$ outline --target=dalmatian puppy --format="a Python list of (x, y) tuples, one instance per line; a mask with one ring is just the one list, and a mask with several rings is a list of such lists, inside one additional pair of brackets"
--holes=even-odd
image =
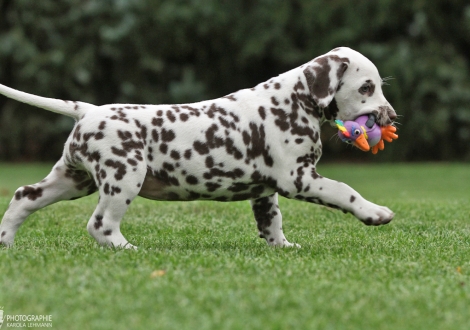
[(386, 207), (369, 202), (347, 185), (321, 176), (315, 168), (321, 155), (320, 126), (335, 119), (352, 120), (359, 116), (374, 113), (381, 126), (392, 124), (397, 115), (382, 93), (382, 80), (375, 65), (360, 53), (341, 46), (303, 65), (249, 89), (244, 89), (217, 99), (188, 104), (166, 105), (114, 104), (99, 106), (81, 102), (52, 99), (28, 94), (0, 85), (0, 93), (9, 98), (74, 118), (76, 123), (66, 142), (62, 156), (45, 179), (38, 183), (21, 187), (16, 191), (0, 225), (0, 244), (12, 246), (16, 232), (29, 214), (58, 201), (76, 199), (99, 191), (99, 202), (87, 225), (88, 232), (102, 245), (127, 248), (133, 248), (120, 231), (120, 220), (135, 197), (140, 196), (154, 200), (175, 201), (210, 200), (224, 202), (250, 200), (260, 237), (265, 239), (269, 245), (285, 247), (297, 246), (288, 242), (282, 230), (282, 218), (278, 203), (278, 196), (319, 204), (351, 213), (367, 225), (381, 225), (391, 221), (395, 214)]

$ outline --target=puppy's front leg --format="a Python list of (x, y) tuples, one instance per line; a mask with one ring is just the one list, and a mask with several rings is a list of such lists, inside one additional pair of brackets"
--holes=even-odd
[(297, 199), (324, 205), (342, 210), (353, 214), (366, 225), (380, 225), (389, 223), (394, 218), (394, 213), (386, 207), (377, 205), (366, 200), (357, 192), (346, 184), (325, 178), (319, 175), (314, 168), (304, 168), (299, 175), (296, 181), (296, 188), (297, 192), (288, 196)]

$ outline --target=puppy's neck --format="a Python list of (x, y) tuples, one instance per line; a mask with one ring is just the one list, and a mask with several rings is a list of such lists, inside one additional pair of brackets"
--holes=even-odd
[(324, 123), (328, 123), (333, 126), (336, 126), (335, 121), (336, 118), (339, 110), (336, 103), (335, 99), (333, 99), (331, 103), (325, 108), (321, 108), (317, 106), (316, 107), (316, 111), (318, 112), (320, 119), (320, 124), (323, 125)]

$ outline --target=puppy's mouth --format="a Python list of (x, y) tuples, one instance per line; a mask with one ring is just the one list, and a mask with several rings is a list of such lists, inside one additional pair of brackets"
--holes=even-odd
[(396, 114), (394, 110), (387, 106), (379, 107), (379, 108), (380, 109), (372, 111), (371, 115), (375, 115), (375, 123), (381, 127), (386, 126), (393, 125), (396, 118)]
[(356, 120), (358, 117), (365, 116), (369, 116), (367, 122), (370, 126), (368, 127), (371, 128), (375, 124), (381, 127), (390, 126), (395, 124), (395, 120), (397, 116), (395, 112), (391, 107), (387, 106), (381, 106), (375, 110), (364, 111), (358, 115), (354, 117), (343, 116), (339, 116), (342, 121)]
[[(374, 111), (374, 112), (367, 114), (359, 116), (360, 117), (365, 116), (369, 117), (368, 118), (364, 125), (368, 128), (370, 129), (376, 124), (381, 127), (391, 125), (393, 122), (388, 118), (385, 120), (379, 118), (377, 112)], [(355, 121), (357, 119), (356, 117)]]

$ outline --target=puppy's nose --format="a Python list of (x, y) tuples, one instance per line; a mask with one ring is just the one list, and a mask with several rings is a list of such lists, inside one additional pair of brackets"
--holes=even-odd
[(389, 110), (388, 112), (388, 116), (392, 121), (396, 119), (397, 117), (397, 115), (395, 111), (393, 110)]

